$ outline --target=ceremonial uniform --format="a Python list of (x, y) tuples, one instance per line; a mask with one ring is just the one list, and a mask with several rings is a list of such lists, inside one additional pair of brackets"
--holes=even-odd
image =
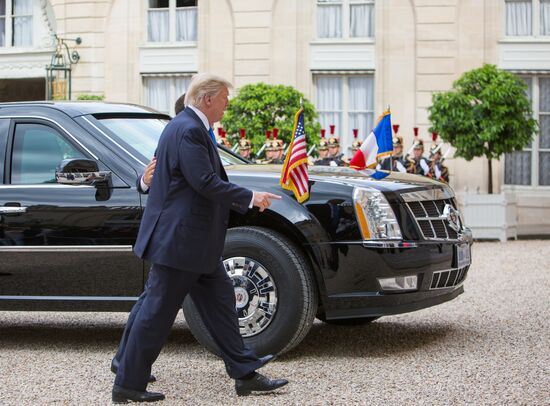
[(216, 140), (217, 144), (221, 145), (227, 148), (231, 149), (231, 144), (227, 138), (226, 137), (226, 132), (222, 129), (224, 128), (219, 127), (217, 130)]
[(284, 162), (284, 155), (282, 152), (284, 148), (283, 145), (283, 141), (280, 139), (276, 139), (276, 138), (271, 141), (273, 156), (268, 163), (271, 164), (283, 164)]
[(430, 166), (430, 172), (429, 176), (436, 180), (441, 181), (447, 183), (449, 182), (449, 174), (448, 167), (443, 164), (443, 159), (441, 156), (441, 145), (436, 142), (437, 137), (437, 133), (432, 133), (433, 140), (432, 144), (430, 148), (430, 159), (431, 157)]
[(421, 155), (424, 151), (424, 145), (423, 140), (419, 139), (415, 141), (415, 145), (413, 149), (414, 153), (413, 157), (408, 159), (406, 163), (407, 168), (407, 172), (411, 173), (425, 176), (429, 176), (430, 172), (430, 161)]
[[(403, 142), (402, 137), (396, 136), (392, 138), (393, 146), (394, 151), (392, 156), (384, 158), (380, 163), (377, 169), (407, 173), (407, 165), (402, 155)], [(396, 124), (394, 127), (394, 131), (396, 131), (395, 127), (399, 128)]]
[(238, 150), (239, 154), (241, 157), (250, 161), (253, 163), (256, 163), (256, 159), (252, 156), (251, 151), (251, 145), (252, 147), (251, 141), (247, 138), (246, 137), (244, 131), (242, 131), (241, 134), (241, 138), (239, 139), (238, 146)]
[[(339, 138), (332, 136), (328, 139), (328, 145), (329, 153), (328, 157), (329, 161), (328, 166), (347, 166), (348, 164), (344, 157), (342, 153), (339, 152), (340, 145), (339, 144)], [(331, 128), (332, 130), (332, 125)]]
[(321, 129), (321, 137), (317, 146), (317, 150), (319, 155), (313, 162), (313, 165), (319, 166), (322, 165), (328, 165), (328, 163), (326, 159), (328, 155), (328, 143), (326, 139), (325, 138), (325, 129)]

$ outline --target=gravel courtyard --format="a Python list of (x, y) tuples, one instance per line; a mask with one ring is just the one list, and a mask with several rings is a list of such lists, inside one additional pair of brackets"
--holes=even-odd
[[(465, 293), (451, 302), (418, 312), (383, 318), (369, 325), (358, 327), (332, 326), (316, 321), (310, 333), (298, 348), (265, 367), (262, 372), (271, 377), (286, 377), (291, 383), (277, 393), (239, 398), (235, 395), (231, 380), (225, 376), (223, 364), (197, 344), (180, 315), (168, 343), (153, 369), (159, 381), (149, 386), (150, 390), (164, 392), (168, 398), (161, 405), (291, 404), (448, 405), (522, 404), (529, 405), (550, 405), (550, 241), (517, 241), (505, 243), (475, 243), (473, 250), (473, 263), (465, 284)], [(113, 377), (109, 370), (110, 360), (116, 349), (126, 318), (126, 314), (0, 312), (0, 405), (32, 405), (51, 404), (98, 405), (109, 404)]]

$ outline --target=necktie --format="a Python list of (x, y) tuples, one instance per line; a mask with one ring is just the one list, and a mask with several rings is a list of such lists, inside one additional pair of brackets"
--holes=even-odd
[(214, 144), (216, 144), (216, 139), (212, 128), (209, 128), (209, 133)]

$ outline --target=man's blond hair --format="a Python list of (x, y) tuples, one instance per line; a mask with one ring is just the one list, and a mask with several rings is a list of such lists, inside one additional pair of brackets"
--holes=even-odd
[(199, 107), (206, 95), (212, 97), (218, 94), (224, 87), (229, 89), (233, 87), (231, 83), (225, 79), (219, 76), (207, 73), (201, 73), (193, 76), (185, 97), (185, 105), (192, 105), (195, 107)]

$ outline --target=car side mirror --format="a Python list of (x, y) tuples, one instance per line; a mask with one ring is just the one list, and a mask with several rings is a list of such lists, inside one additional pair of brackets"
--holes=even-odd
[(96, 200), (100, 201), (104, 201), (110, 198), (112, 191), (112, 175), (110, 171), (99, 171), (98, 163), (94, 160), (80, 158), (64, 159), (56, 167), (55, 177), (58, 184), (75, 185), (90, 185), (96, 187)]
[(60, 184), (81, 185), (93, 185), (95, 186), (107, 182), (108, 184), (111, 177), (111, 171), (99, 171), (98, 165), (95, 160), (78, 158), (64, 159), (57, 165), (55, 174), (56, 182)]

